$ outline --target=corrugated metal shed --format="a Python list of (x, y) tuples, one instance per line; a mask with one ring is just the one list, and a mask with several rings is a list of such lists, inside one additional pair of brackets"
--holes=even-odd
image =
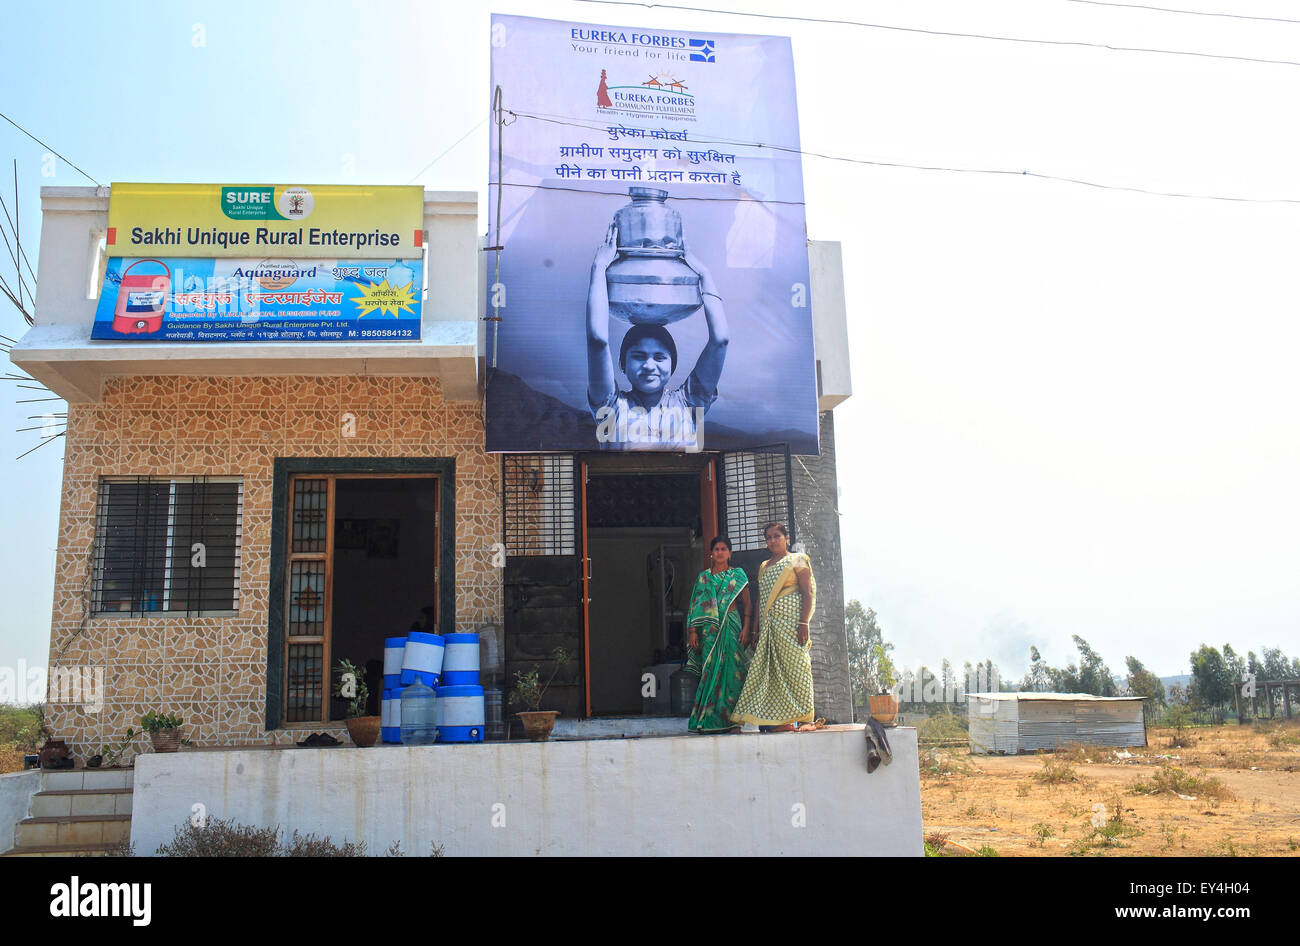
[(1071, 743), (1123, 747), (1147, 745), (1141, 697), (1102, 697), (1086, 694), (1035, 693), (967, 693), (969, 739), (972, 754), (1012, 754), (1057, 748)]

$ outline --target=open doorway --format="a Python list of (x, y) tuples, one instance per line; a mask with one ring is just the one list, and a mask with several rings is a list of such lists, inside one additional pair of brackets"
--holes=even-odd
[[(668, 677), (683, 664), (687, 612), (695, 579), (703, 563), (704, 528), (700, 469), (694, 464), (680, 471), (637, 473), (605, 472), (592, 468), (586, 487), (586, 533), (589, 560), (587, 644), (591, 716), (668, 715), (670, 711)], [(645, 676), (648, 672), (657, 678), (653, 696), (646, 695)]]
[(447, 512), (442, 476), (433, 473), (381, 474), (308, 473), (288, 474), (285, 493), (286, 527), (282, 547), (285, 602), (281, 636), (272, 615), (272, 638), (283, 640), (283, 723), (308, 724), (345, 719), (346, 702), (332, 696), (337, 662), (348, 659), (365, 673), (370, 695), (366, 712), (377, 716), (382, 695), (382, 664), (385, 638), (404, 635), (413, 629), (441, 630), (450, 620), (439, 566), (445, 556), (443, 520)]

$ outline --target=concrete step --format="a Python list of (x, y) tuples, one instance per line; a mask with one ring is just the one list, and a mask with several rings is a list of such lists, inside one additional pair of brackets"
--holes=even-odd
[(63, 857), (86, 856), (105, 856), (116, 853), (119, 848), (119, 843), (101, 844), (94, 845), (40, 845), (13, 849), (0, 855), (0, 857)]
[(73, 769), (66, 770), (42, 771), (42, 791), (102, 790), (107, 789), (130, 789), (133, 783), (133, 769)]
[(66, 817), (76, 815), (129, 815), (132, 810), (133, 793), (131, 789), (90, 789), (55, 791), (40, 791), (32, 797), (29, 812), (30, 817)]
[(107, 844), (115, 844), (129, 838), (131, 825), (131, 816), (127, 814), (107, 815), (78, 815), (54, 817), (28, 817), (15, 826), (15, 849), (54, 845), (71, 845), (80, 847)]

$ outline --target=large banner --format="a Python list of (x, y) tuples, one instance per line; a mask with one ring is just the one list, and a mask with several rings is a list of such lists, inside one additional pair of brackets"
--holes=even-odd
[(491, 32), (492, 89), (500, 89), (503, 124), (491, 133), (489, 240), (500, 248), (500, 279), (493, 257), (488, 264), (487, 450), (499, 452), (566, 450), (716, 450), (787, 442), (795, 454), (817, 454), (817, 401), (801, 167), (791, 44), (787, 38), (623, 28), (494, 15)]

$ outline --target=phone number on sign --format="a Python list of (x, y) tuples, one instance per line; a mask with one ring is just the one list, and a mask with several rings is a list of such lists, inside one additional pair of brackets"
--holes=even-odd
[(390, 337), (409, 338), (414, 336), (414, 329), (362, 329), (357, 332), (349, 333), (354, 336), (367, 337)]

